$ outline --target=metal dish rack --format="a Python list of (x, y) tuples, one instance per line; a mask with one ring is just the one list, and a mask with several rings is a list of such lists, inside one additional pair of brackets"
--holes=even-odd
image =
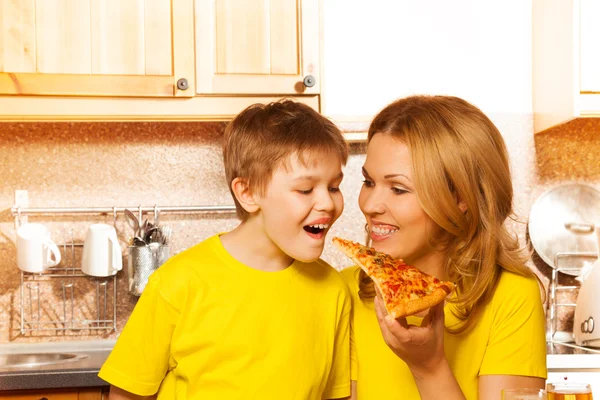
[[(35, 331), (73, 331), (77, 330), (106, 331), (117, 331), (117, 274), (109, 277), (99, 278), (86, 275), (75, 264), (75, 248), (83, 248), (83, 243), (75, 243), (72, 230), (70, 238), (60, 245), (63, 260), (59, 266), (51, 267), (40, 273), (20, 272), (20, 329), (22, 334)], [(29, 215), (79, 215), (84, 214), (112, 216), (116, 228), (118, 213), (124, 213), (125, 209), (136, 210), (141, 221), (144, 213), (153, 213), (156, 221), (160, 213), (235, 213), (235, 205), (217, 206), (170, 206), (160, 207), (156, 206), (115, 207), (43, 208), (29, 208), (21, 204), (15, 204), (11, 209), (17, 229)], [(79, 287), (96, 289), (93, 305), (88, 304), (88, 310), (76, 309), (76, 291)], [(62, 297), (62, 307), (58, 307), (59, 311), (53, 310), (43, 310), (41, 299), (53, 288), (56, 294), (58, 287), (58, 297)]]
[(588, 259), (594, 261), (598, 258), (598, 253), (592, 252), (559, 252), (555, 255), (554, 264), (555, 267), (552, 272), (549, 290), (549, 339), (550, 343), (587, 351), (593, 353), (600, 353), (600, 350), (592, 349), (588, 347), (580, 346), (572, 342), (567, 342), (555, 340), (554, 336), (557, 331), (557, 311), (558, 307), (563, 307), (574, 308), (577, 303), (557, 303), (557, 292), (574, 292), (581, 286), (577, 285), (561, 285), (559, 281), (559, 272), (571, 272), (578, 271), (582, 268), (564, 265), (565, 259), (572, 258)]
[[(97, 330), (117, 331), (117, 281), (116, 274), (110, 277), (102, 278), (91, 277), (81, 272), (80, 268), (75, 267), (75, 247), (83, 247), (83, 243), (74, 243), (72, 232), (70, 241), (59, 245), (63, 252), (64, 266), (51, 267), (41, 273), (31, 273), (20, 271), (20, 329), (22, 334), (36, 331)], [(44, 318), (42, 314), (50, 314), (42, 310), (41, 300), (46, 291), (55, 287), (58, 278), (62, 295), (62, 312), (55, 313), (55, 318)], [(90, 308), (87, 313), (75, 308), (75, 288), (81, 286), (90, 286), (90, 281), (95, 287), (95, 295), (93, 305), (96, 309)]]

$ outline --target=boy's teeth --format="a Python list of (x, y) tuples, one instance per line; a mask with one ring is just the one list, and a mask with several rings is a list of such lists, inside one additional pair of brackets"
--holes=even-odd
[(309, 225), (310, 227), (318, 229), (326, 229), (330, 226), (327, 224), (317, 224), (315, 225)]

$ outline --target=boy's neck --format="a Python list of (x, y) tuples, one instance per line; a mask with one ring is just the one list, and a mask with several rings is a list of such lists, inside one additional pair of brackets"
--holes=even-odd
[(221, 242), (230, 255), (242, 263), (254, 269), (269, 272), (275, 272), (284, 270), (294, 262), (294, 259), (286, 254), (267, 236), (263, 232), (261, 228), (254, 226), (256, 222), (251, 220), (243, 222), (233, 230), (221, 236)]

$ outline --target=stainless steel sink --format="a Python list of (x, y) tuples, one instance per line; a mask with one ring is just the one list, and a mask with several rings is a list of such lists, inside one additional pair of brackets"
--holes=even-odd
[(0, 354), (0, 368), (8, 368), (17, 367), (21, 368), (26, 367), (31, 367), (77, 361), (88, 356), (82, 355), (67, 353), (19, 353), (15, 354)]

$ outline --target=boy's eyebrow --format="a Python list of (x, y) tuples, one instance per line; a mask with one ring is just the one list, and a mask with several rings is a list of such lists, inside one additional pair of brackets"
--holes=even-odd
[[(389, 174), (384, 176), (384, 179), (390, 179), (398, 177), (403, 177), (409, 181), (411, 181), (412, 182), (410, 178), (403, 174), (397, 173), (399, 174)], [(370, 177), (365, 167), (362, 167), (362, 171), (364, 176), (368, 178), (370, 178)]]
[[(316, 176), (308, 175), (304, 176), (302, 176), (294, 178), (293, 181), (308, 180), (312, 181), (319, 180), (320, 178)], [(333, 180), (342, 179), (344, 175), (343, 172), (340, 172)]]

